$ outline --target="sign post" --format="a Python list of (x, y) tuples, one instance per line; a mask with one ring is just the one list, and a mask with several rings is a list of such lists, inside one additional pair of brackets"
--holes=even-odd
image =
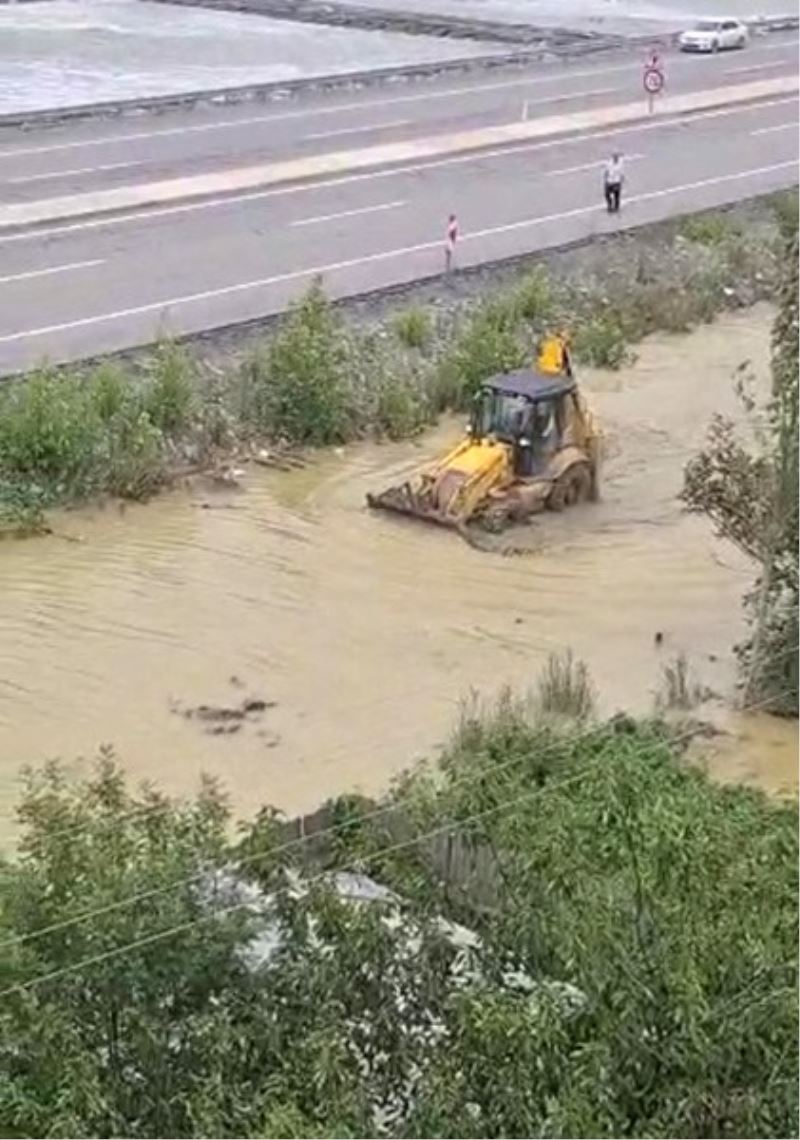
[(648, 101), (648, 109), (649, 113), (653, 113), (655, 100), (656, 96), (660, 94), (663, 89), (665, 80), (663, 72), (659, 63), (648, 63), (643, 74), (643, 85)]

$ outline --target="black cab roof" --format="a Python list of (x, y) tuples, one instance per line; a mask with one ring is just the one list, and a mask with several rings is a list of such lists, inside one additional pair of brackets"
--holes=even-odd
[(564, 374), (555, 375), (536, 371), (535, 369), (528, 368), (493, 377), (484, 382), (482, 388), (491, 390), (501, 394), (522, 396), (534, 401), (547, 399), (563, 395), (575, 389), (575, 380)]

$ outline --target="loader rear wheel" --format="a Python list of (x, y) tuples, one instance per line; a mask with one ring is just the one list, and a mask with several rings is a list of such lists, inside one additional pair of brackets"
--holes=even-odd
[(592, 478), (588, 463), (575, 463), (559, 476), (555, 482), (549, 496), (547, 504), (552, 511), (561, 511), (566, 508), (589, 499), (592, 492)]

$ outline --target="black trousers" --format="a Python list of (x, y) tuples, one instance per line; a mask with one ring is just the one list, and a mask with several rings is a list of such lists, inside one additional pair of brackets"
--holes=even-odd
[(621, 193), (622, 188), (620, 183), (606, 183), (604, 189), (607, 208), (609, 213), (618, 211), (620, 207)]

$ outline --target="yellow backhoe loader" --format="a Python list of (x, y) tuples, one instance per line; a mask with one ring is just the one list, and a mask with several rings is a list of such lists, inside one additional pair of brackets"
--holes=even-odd
[[(475, 523), (490, 531), (499, 531), (544, 509), (558, 510), (598, 496), (600, 448), (600, 434), (574, 378), (567, 353), (548, 356), (543, 349), (535, 367), (488, 379), (477, 392), (465, 440), (406, 483), (367, 497), (369, 507), (397, 512), (461, 529)], [(561, 372), (549, 371), (551, 359), (560, 362)]]

